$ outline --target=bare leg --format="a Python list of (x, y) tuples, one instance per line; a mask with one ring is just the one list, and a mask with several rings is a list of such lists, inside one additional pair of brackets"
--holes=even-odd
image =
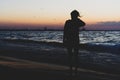
[(72, 71), (73, 64), (72, 55), (73, 57), (72, 48), (68, 48), (68, 58), (70, 70), (70, 76), (72, 76), (73, 70)]
[(79, 61), (78, 60), (78, 53), (79, 49), (77, 48), (75, 48), (74, 51), (74, 58), (75, 62), (74, 60), (75, 66), (75, 75), (77, 75), (78, 65)]

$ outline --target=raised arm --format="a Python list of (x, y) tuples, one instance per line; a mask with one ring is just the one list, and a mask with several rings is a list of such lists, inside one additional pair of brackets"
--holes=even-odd
[(84, 21), (80, 20), (80, 26), (84, 27), (86, 24)]

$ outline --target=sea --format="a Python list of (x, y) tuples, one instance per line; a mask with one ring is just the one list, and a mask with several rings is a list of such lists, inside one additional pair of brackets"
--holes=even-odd
[[(0, 39), (4, 39), (17, 40), (26, 40), (39, 41), (37, 42), (41, 41), (50, 42), (55, 42), (62, 43), (63, 41), (63, 31), (0, 31)], [(79, 34), (80, 40), (80, 44), (87, 44), (100, 45), (104, 45), (115, 46), (120, 45), (120, 31), (80, 31)]]
[[(120, 67), (120, 31), (80, 31), (79, 34), (80, 40), (80, 44), (86, 44), (91, 46), (91, 48), (96, 47), (96, 49), (98, 48), (102, 48), (107, 51), (108, 51), (108, 52), (107, 54), (107, 52), (101, 53), (103, 52), (99, 53), (95, 53), (97, 52), (91, 53), (82, 53), (80, 56), (82, 57), (79, 59), (85, 63), (90, 62), (95, 64), (99, 64), (103, 66), (112, 67), (116, 68)], [(41, 42), (43, 41), (48, 43), (50, 42), (63, 43), (63, 31), (0, 31), (0, 39), (11, 40), (18, 40), (16, 41), (20, 40)], [(109, 50), (111, 52), (113, 53), (109, 53)], [(103, 47), (98, 47), (98, 46), (102, 46)]]
[[(113, 51), (117, 51), (115, 52), (118, 53), (120, 52), (120, 31), (81, 31), (79, 32), (80, 44), (87, 44), (93, 46), (91, 47), (96, 46), (101, 46), (106, 49), (107, 48), (105, 47), (110, 48), (111, 52)], [(52, 42), (63, 43), (63, 31), (0, 31), (0, 39), (15, 40), (26, 40), (31, 41), (42, 42), (40, 41), (49, 42), (47, 43)]]

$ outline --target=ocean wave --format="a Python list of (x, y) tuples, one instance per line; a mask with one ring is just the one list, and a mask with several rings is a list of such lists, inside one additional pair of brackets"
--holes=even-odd
[[(85, 48), (91, 50), (105, 51), (115, 53), (119, 53), (120, 47), (120, 31), (81, 31), (79, 35), (80, 37), (80, 48), (84, 49)], [(17, 41), (20, 42), (34, 42), (39, 43), (44, 42), (48, 44), (52, 43), (61, 44), (62, 44), (63, 38), (63, 31), (0, 31), (0, 39), (5, 40), (9, 40), (17, 42)]]
[[(80, 49), (84, 49), (92, 51), (106, 52), (113, 53), (117, 53), (117, 55), (120, 51), (120, 44), (114, 45), (99, 45), (101, 44), (97, 45), (97, 44), (86, 43), (84, 44), (79, 44)], [(48, 42), (50, 41), (36, 41), (32, 40), (20, 39), (1, 39), (2, 41), (15, 42), (13, 43), (17, 42), (28, 43), (36, 43), (40, 44), (38, 43), (42, 44), (41, 43), (54, 46), (63, 47), (64, 47), (63, 44), (64, 43), (54, 41), (50, 42), (52, 41)]]

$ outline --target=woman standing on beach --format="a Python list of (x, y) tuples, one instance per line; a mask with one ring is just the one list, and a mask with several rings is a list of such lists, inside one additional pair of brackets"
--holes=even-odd
[(79, 46), (79, 28), (85, 26), (85, 22), (84, 22), (77, 17), (80, 17), (80, 15), (78, 11), (76, 10), (75, 10), (71, 12), (71, 19), (66, 21), (65, 24), (64, 29), (63, 42), (64, 46), (67, 48), (68, 54), (68, 56), (70, 69), (71, 76), (73, 72), (71, 71), (73, 71), (72, 66), (73, 68), (73, 62), (75, 65), (75, 73), (77, 73), (78, 64), (78, 60)]

